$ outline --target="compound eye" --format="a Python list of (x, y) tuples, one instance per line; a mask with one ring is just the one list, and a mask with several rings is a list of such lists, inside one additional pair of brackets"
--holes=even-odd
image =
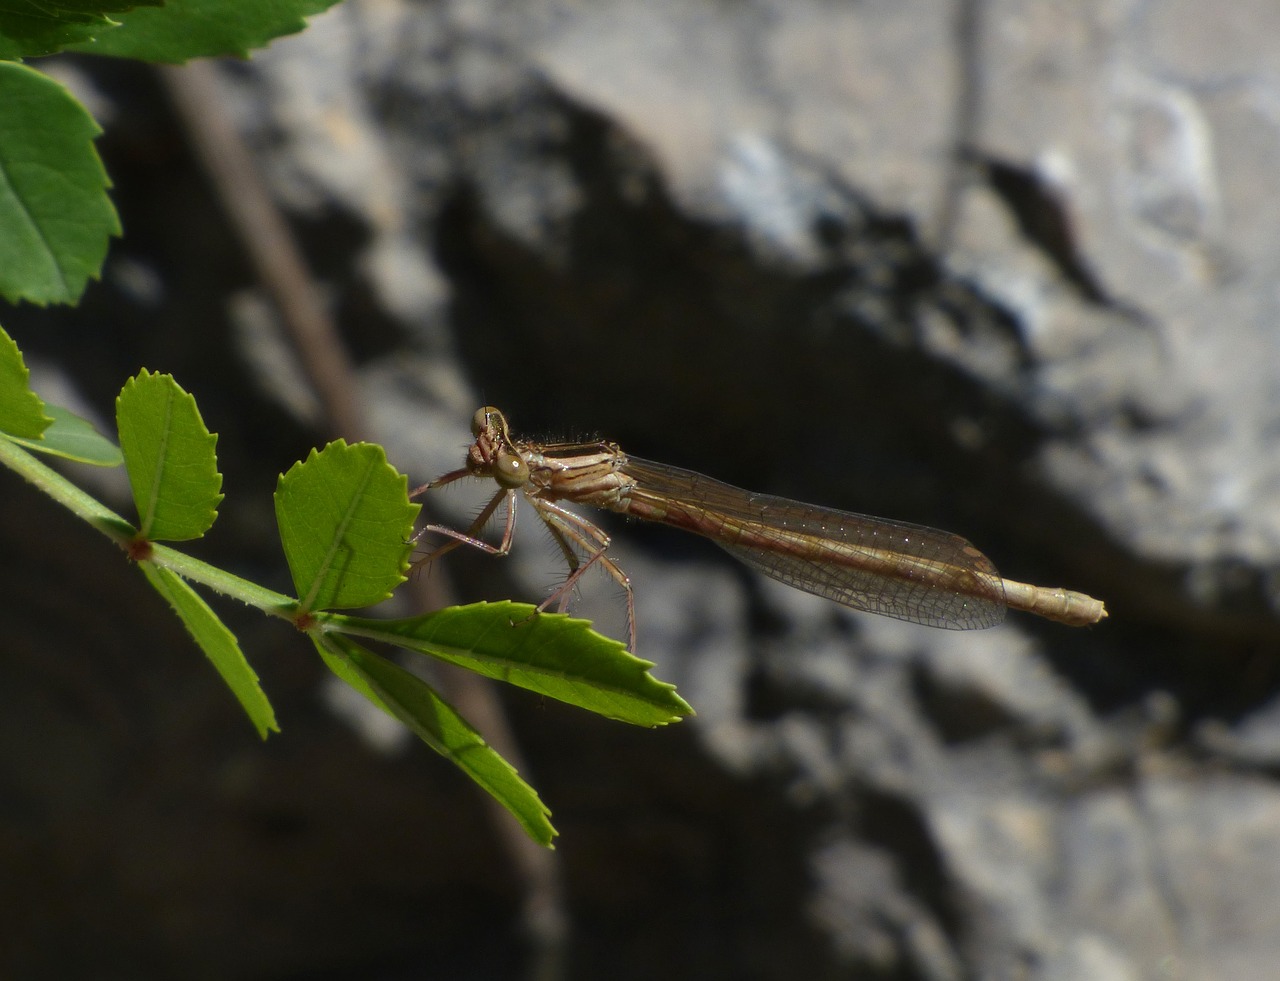
[(494, 478), (500, 486), (510, 489), (520, 487), (529, 480), (529, 471), (527, 463), (518, 455), (501, 450), (497, 455), (494, 462)]
[(476, 411), (471, 422), (471, 431), (473, 436), (477, 437), (490, 427), (490, 417), (493, 415), (501, 415), (494, 406), (484, 406)]

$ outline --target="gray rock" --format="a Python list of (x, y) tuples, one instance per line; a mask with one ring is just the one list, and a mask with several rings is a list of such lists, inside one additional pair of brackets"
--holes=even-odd
[[(1269, 977), (1280, 958), (1275, 709), (1280, 643), (1280, 343), (1274, 177), (1280, 170), (1280, 7), (1253, 1), (1210, 13), (1186, 3), (840, 5), (827, 2), (349, 3), (227, 74), (231, 102), (278, 196), (297, 221), (361, 234), (319, 234), (325, 268), (342, 268), (393, 342), (361, 360), (361, 389), (376, 436), (416, 482), (461, 465), (470, 413), (482, 402), (502, 406), (519, 432), (596, 437), (754, 489), (961, 531), (1015, 579), (1065, 585), (1104, 597), (1112, 618), (1077, 631), (1016, 616), (985, 634), (936, 631), (847, 611), (740, 571), (711, 545), (615, 521), (607, 524), (636, 589), (640, 649), (701, 713), (679, 733), (633, 733), (513, 698), (512, 715), (558, 824), (571, 933), (567, 955), (578, 976), (1126, 979)], [(348, 960), (457, 944), (455, 977), (481, 977), (518, 963), (512, 876), (484, 857), (484, 824), (442, 817), (450, 835), (358, 862), (369, 835), (324, 828), (298, 838), (301, 865), (331, 848), (362, 898), (404, 889), (392, 908), (421, 934), (372, 927), (340, 946)], [(200, 956), (231, 973), (249, 968), (193, 922), (244, 923), (237, 874), (173, 847), (169, 897), (213, 881), (215, 901), (147, 921), (176, 965)], [(552, 577), (525, 513), (512, 558), (458, 560), (466, 595), (540, 599)], [(295, 737), (296, 767), (254, 771), (200, 831), (227, 855), (239, 809), (276, 782), (332, 771), (332, 721)], [(363, 792), (392, 814), (375, 833), (406, 834), (420, 801), (397, 794), (395, 778), (438, 763), (371, 750)], [(306, 943), (332, 936), (284, 898), (266, 917), (278, 975), (307, 971)], [(602, 581), (585, 583), (582, 606), (619, 634), (616, 594)], [(106, 807), (100, 748), (76, 744), (59, 758), (97, 760), (79, 792)], [(442, 519), (465, 523), (470, 501), (450, 493), (429, 502)], [(307, 821), (315, 802), (282, 790), (273, 813)], [(447, 854), (454, 860), (420, 892), (405, 873)], [(259, 828), (249, 849), (273, 871), (281, 855)], [(329, 885), (298, 871), (298, 891), (322, 906)], [(474, 916), (440, 919), (458, 882)], [(114, 864), (97, 897), (121, 896), (130, 882)], [(273, 378), (271, 344), (243, 345)], [(222, 766), (215, 737), (193, 766)], [(61, 882), (94, 863), (86, 848)], [(157, 861), (136, 841), (130, 862)]]

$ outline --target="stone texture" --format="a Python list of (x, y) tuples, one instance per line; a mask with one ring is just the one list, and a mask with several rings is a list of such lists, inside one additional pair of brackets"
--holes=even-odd
[[(233, 107), (344, 317), (376, 436), (417, 480), (457, 467), (474, 407), (497, 403), (525, 433), (614, 438), (630, 449), (758, 489), (949, 528), (975, 540), (1012, 578), (1067, 584), (1106, 598), (1112, 619), (1084, 632), (1017, 619), (984, 634), (952, 634), (851, 613), (746, 574), (710, 547), (658, 530), (615, 524), (617, 557), (636, 583), (640, 649), (701, 713), (679, 732), (637, 733), (513, 697), (512, 713), (558, 827), (572, 933), (568, 977), (1254, 980), (1280, 963), (1280, 856), (1275, 853), (1280, 642), (1280, 341), (1274, 177), (1280, 170), (1280, 7), (1256, 0), (1213, 11), (1184, 2), (842, 4), (824, 0), (620, 3), (347, 2), (225, 77)], [(10, 892), (37, 896), (19, 969), (57, 963), (52, 922), (110, 906), (132, 929), (94, 934), (100, 963), (213, 976), (298, 977), (326, 962), (335, 978), (446, 967), (448, 977), (511, 976), (520, 962), (516, 876), (496, 861), (472, 796), (423, 751), (378, 756), (319, 709), (318, 674), (295, 664), (281, 681), (303, 707), (267, 749), (233, 743), (234, 713), (176, 711), (172, 686), (198, 706), (221, 704), (199, 664), (154, 683), (72, 686), (96, 711), (37, 709), (105, 642), (68, 624), (30, 637), (0, 689), (11, 703), (6, 832)], [(123, 130), (112, 163), (130, 231), (88, 316), (136, 326), (79, 366), (88, 392), (111, 392), (132, 356), (177, 371), (221, 431), (239, 496), (267, 502), (233, 519), (241, 560), (271, 568), (268, 476), (305, 452), (309, 434), (270, 388), (218, 398), (233, 334), (220, 320), (246, 273), (191, 181), (146, 180), (146, 142)], [(526, 521), (510, 560), (458, 559), (459, 582), (475, 596), (537, 598), (552, 578)], [(125, 119), (164, 130), (159, 107), (109, 73), (97, 82)], [(119, 747), (93, 737), (132, 706), (139, 684), (152, 711)], [(147, 308), (125, 286), (140, 266), (165, 285)], [(583, 600), (609, 624), (617, 598), (597, 582)], [(472, 500), (445, 493), (436, 507), (463, 522)], [(364, 911), (337, 939), (329, 906)], [(271, 379), (270, 344), (239, 347)], [(248, 929), (261, 937), (247, 952), (218, 939)], [(205, 231), (166, 248), (165, 224)], [(119, 654), (110, 662), (129, 678), (150, 669)], [(84, 574), (53, 556), (48, 580)], [(152, 610), (124, 632), (152, 636)], [(68, 650), (61, 676), (39, 654)]]

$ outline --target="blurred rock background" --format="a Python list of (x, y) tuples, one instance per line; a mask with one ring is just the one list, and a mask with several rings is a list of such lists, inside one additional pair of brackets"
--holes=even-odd
[[(1262, 979), (1280, 962), (1280, 249), (1280, 7), (1254, 0), (1211, 11), (1191, 2), (927, 2), (351, 0), (246, 63), (220, 64), (214, 111), (229, 114), (305, 254), (319, 296), (342, 330), (367, 431), (417, 483), (460, 465), (472, 411), (496, 403), (525, 435), (612, 438), (629, 450), (761, 491), (943, 527), (971, 538), (1011, 578), (1084, 590), (1107, 600), (1110, 620), (1082, 631), (1017, 617), (989, 632), (954, 634), (853, 613), (748, 574), (711, 545), (662, 529), (606, 521), (636, 591), (640, 651), (700, 712), (669, 731), (634, 731), (515, 692), (499, 693), (525, 765), (563, 833), (552, 861), (522, 865), (475, 789), (426, 749), (382, 730), (334, 691), (302, 640), (239, 610), (227, 610), (285, 729), (263, 746), (180, 628), (114, 550), (12, 479), (2, 482), (6, 643), (0, 666), (1, 973), (11, 977), (504, 978)], [(200, 555), (287, 589), (270, 506), (275, 475), (331, 435), (312, 388), (279, 334), (279, 312), (185, 133), (174, 74), (79, 58), (56, 67), (96, 111), (126, 233), (79, 310), (3, 311), (45, 394), (109, 419), (118, 385), (140, 366), (172, 372), (195, 395), (218, 442), (228, 500)], [(527, 514), (511, 559), (455, 554), (443, 572), (459, 598), (540, 598), (555, 580), (554, 556)], [(599, 579), (578, 608), (620, 634), (619, 597)], [(427, 502), (438, 519), (463, 524), (477, 499), (450, 489)]]

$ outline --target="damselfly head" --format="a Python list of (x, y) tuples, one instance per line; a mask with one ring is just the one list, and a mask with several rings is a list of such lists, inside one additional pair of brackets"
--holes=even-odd
[(474, 413), (471, 425), (472, 434), (477, 438), (486, 433), (495, 434), (502, 442), (509, 442), (510, 438), (506, 420), (504, 414), (494, 406), (483, 406)]
[(468, 455), (468, 468), (474, 475), (492, 477), (502, 488), (511, 489), (521, 487), (529, 481), (529, 466), (511, 439), (504, 415), (493, 406), (483, 406), (473, 416), (471, 429), (475, 439)]

